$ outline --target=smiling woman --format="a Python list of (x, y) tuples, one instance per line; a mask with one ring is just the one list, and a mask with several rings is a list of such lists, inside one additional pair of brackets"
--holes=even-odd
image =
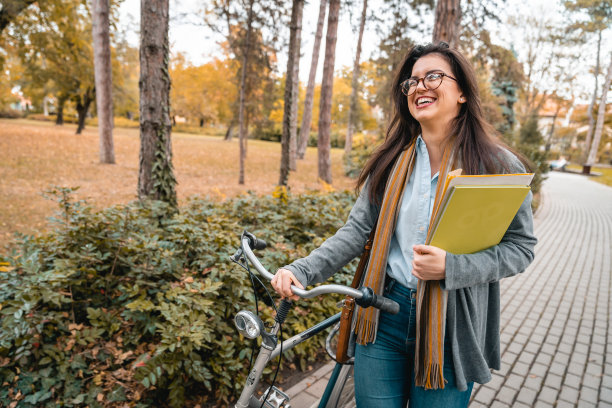
[(494, 130), (483, 118), (475, 73), (466, 58), (444, 43), (413, 47), (407, 54), (397, 73), (391, 89), (394, 113), (385, 141), (372, 155), (361, 174), (358, 183), (362, 190), (345, 225), (308, 256), (280, 269), (272, 282), (274, 288), (285, 297), (293, 296), (290, 285), (301, 287), (323, 281), (361, 253), (371, 230), (376, 228), (363, 285), (399, 303), (401, 313), (392, 315), (370, 309), (358, 309), (353, 324), (357, 345), (355, 352), (355, 392), (358, 406), (379, 407), (418, 407), (467, 407), (474, 382), (483, 383), (491, 380), (491, 369), (499, 369), (499, 279), (522, 272), (533, 259), (536, 240), (533, 233), (530, 193), (526, 198), (500, 244), (473, 254), (453, 254), (427, 244), (432, 209), (441, 200), (440, 188), (450, 171), (461, 168), (465, 174), (525, 172), (523, 164), (496, 136)]

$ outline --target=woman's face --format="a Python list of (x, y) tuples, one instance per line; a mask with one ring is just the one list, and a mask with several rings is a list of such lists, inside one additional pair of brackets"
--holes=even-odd
[[(465, 102), (463, 95), (456, 81), (444, 75), (440, 84), (436, 89), (430, 90), (425, 88), (422, 80), (419, 81), (415, 92), (408, 96), (408, 104), (409, 110), (413, 117), (423, 126), (434, 122), (437, 124), (444, 123), (448, 124), (457, 116), (460, 110), (461, 104)], [(438, 54), (432, 53), (419, 58), (414, 65), (410, 78), (422, 78), (431, 73), (443, 73), (455, 78), (455, 76), (451, 69), (450, 65), (444, 57)]]

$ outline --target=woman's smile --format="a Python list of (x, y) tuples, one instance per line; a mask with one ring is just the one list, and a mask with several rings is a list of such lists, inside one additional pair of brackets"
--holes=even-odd
[(422, 109), (432, 105), (437, 99), (437, 98), (430, 96), (420, 96), (415, 100), (416, 109)]

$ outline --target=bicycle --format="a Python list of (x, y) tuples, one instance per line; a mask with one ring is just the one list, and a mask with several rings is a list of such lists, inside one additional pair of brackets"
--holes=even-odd
[[(277, 309), (272, 328), (268, 332), (262, 320), (255, 314), (246, 310), (239, 311), (236, 315), (234, 321), (239, 332), (249, 339), (262, 338), (261, 346), (235, 408), (290, 408), (290, 397), (273, 385), (277, 376), (259, 400), (255, 395), (263, 370), (271, 360), (326, 329), (336, 325), (326, 339), (326, 350), (335, 361), (335, 356), (331, 346), (333, 336), (338, 329), (341, 313), (336, 314), (286, 340), (279, 340), (277, 336), (280, 330), (282, 338), (282, 326), (293, 304), (290, 300), (283, 299)], [(310, 298), (325, 294), (337, 293), (352, 296), (360, 307), (376, 307), (384, 311), (395, 314), (399, 312), (399, 306), (396, 302), (373, 293), (372, 289), (365, 287), (358, 289), (336, 284), (326, 284), (307, 290), (291, 286), (293, 293), (302, 298)], [(337, 363), (319, 403), (319, 408), (330, 408), (343, 407), (354, 398), (354, 388), (352, 384), (353, 369), (352, 360), (345, 364)], [(266, 242), (245, 231), (241, 236), (241, 246), (230, 259), (248, 271), (255, 290), (255, 280), (261, 281), (250, 271), (249, 262), (253, 265), (259, 274), (269, 281), (275, 276), (265, 269), (252, 250), (265, 249)]]

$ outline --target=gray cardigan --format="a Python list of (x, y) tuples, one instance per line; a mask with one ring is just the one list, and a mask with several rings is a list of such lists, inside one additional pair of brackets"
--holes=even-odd
[[(459, 390), (466, 390), (468, 382), (486, 383), (492, 379), (490, 369), (500, 369), (500, 279), (523, 272), (534, 258), (534, 247), (537, 241), (533, 233), (533, 220), (531, 206), (532, 195), (530, 191), (504, 236), (500, 244), (473, 254), (446, 254), (446, 278), (441, 281), (442, 288), (449, 291), (447, 310), (447, 328), (452, 350), (457, 386)], [(291, 270), (304, 287), (324, 281), (362, 252), (366, 241), (378, 215), (379, 208), (368, 200), (368, 184), (365, 185), (351, 211), (346, 224), (307, 257), (297, 260), (284, 268)], [(508, 164), (513, 173), (525, 172), (523, 165), (514, 155), (508, 154)]]

